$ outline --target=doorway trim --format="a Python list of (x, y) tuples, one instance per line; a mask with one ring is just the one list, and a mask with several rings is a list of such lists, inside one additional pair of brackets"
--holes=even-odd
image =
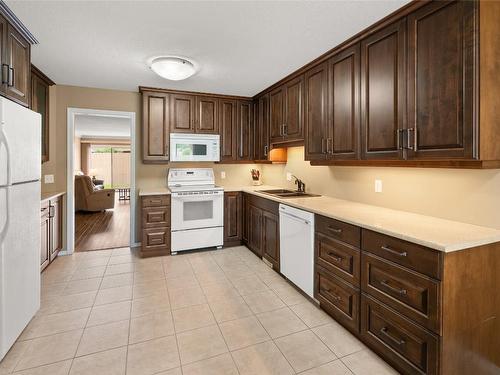
[(67, 107), (67, 156), (66, 211), (66, 247), (65, 251), (60, 253), (62, 255), (70, 255), (74, 253), (75, 245), (75, 214), (74, 209), (75, 205), (74, 192), (74, 149), (75, 115), (90, 115), (108, 117), (114, 117), (127, 118), (130, 123), (130, 137), (131, 147), (130, 170), (130, 236), (129, 245), (132, 247), (137, 246), (135, 228), (136, 192), (136, 183), (135, 179), (136, 171), (136, 112), (105, 110), (77, 108)]

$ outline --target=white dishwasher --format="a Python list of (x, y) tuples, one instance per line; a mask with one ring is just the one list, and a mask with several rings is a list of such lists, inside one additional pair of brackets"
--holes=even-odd
[(281, 204), (279, 205), (280, 233), (280, 272), (312, 298), (314, 298), (314, 215), (315, 214)]

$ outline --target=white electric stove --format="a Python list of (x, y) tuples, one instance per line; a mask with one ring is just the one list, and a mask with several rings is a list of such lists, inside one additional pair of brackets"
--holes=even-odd
[(209, 168), (171, 168), (168, 173), (167, 184), (171, 192), (171, 250), (174, 254), (181, 251), (215, 247), (220, 248), (223, 244), (223, 188), (216, 186), (213, 169)]

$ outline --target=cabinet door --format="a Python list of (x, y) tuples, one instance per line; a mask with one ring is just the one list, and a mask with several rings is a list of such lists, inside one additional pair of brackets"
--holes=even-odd
[(237, 114), (238, 117), (237, 122), (237, 146), (238, 150), (237, 159), (240, 160), (253, 160), (253, 113), (252, 102), (244, 101), (238, 101), (238, 105)]
[(142, 92), (143, 100), (143, 108), (142, 133), (143, 141), (143, 162), (168, 162), (169, 158), (169, 94), (153, 92)]
[(263, 257), (267, 260), (273, 265), (273, 269), (279, 271), (280, 267), (279, 228), (279, 217), (276, 215), (267, 211), (262, 211), (262, 243)]
[(255, 107), (254, 114), (255, 112), (255, 143), (254, 147), (255, 157), (256, 160), (267, 160), (268, 158), (270, 144), (269, 139), (269, 93), (257, 98), (254, 105)]
[(170, 100), (171, 106), (171, 132), (175, 133), (180, 132), (190, 133), (194, 133), (195, 129), (195, 97), (190, 95), (178, 94), (171, 94)]
[(218, 134), (218, 102), (216, 98), (208, 97), (196, 97), (196, 124), (195, 129), (196, 133)]
[(9, 24), (8, 27), (7, 38), (6, 55), (9, 73), (5, 88), (6, 95), (11, 99), (25, 106), (28, 106), (30, 102), (31, 86), (31, 81), (30, 44), (17, 31), (14, 27)]
[(41, 233), (40, 244), (41, 248), (40, 249), (40, 266), (42, 271), (49, 263), (50, 261), (49, 248), (50, 250), (50, 227), (49, 223), (50, 221), (49, 212), (49, 208), (48, 204), (46, 205), (42, 205), (41, 210), (41, 229), (40, 235)]
[(302, 75), (286, 83), (285, 84), (285, 118), (284, 135), (286, 141), (294, 141), (303, 139), (303, 95), (304, 77)]
[(0, 72), (0, 91), (3, 95), (6, 92), (8, 76), (8, 66), (7, 45), (8, 23), (4, 17), (0, 15), (0, 64), (2, 64)]
[(242, 239), (244, 243), (244, 244), (248, 245), (249, 243), (249, 229), (248, 231), (249, 225), (249, 207), (248, 196), (246, 193), (242, 193)]
[(42, 139), (41, 144), (41, 159), (43, 163), (49, 160), (49, 87), (48, 83), (32, 72), (31, 77), (31, 109), (36, 112), (40, 113), (41, 117), (41, 135)]
[(219, 128), (221, 139), (221, 161), (234, 161), (237, 157), (237, 105), (235, 100), (225, 100), (221, 99), (219, 102)]
[(404, 19), (389, 26), (365, 39), (361, 43), (361, 125), (362, 136), (361, 147), (363, 159), (399, 159), (403, 157), (402, 135), (401, 130), (406, 126), (406, 75), (405, 71), (406, 59), (405, 43), (406, 39), (406, 20)]
[(270, 92), (270, 139), (271, 143), (282, 142), (283, 140), (284, 111), (284, 87), (280, 87)]
[(330, 159), (357, 159), (359, 155), (359, 54), (359, 44), (350, 47), (331, 58), (329, 62), (329, 129), (328, 154)]
[(249, 247), (254, 253), (260, 257), (263, 255), (262, 248), (262, 210), (250, 204), (248, 207), (248, 243)]
[(52, 261), (56, 258), (58, 253), (62, 248), (63, 228), (62, 230), (63, 220), (62, 201), (62, 197), (59, 197), (54, 200), (50, 200), (50, 206), (49, 210), (50, 218), (50, 261)]
[(306, 135), (305, 140), (305, 160), (322, 160), (326, 158), (326, 146), (328, 135), (327, 129), (328, 124), (328, 67), (327, 62), (317, 66), (305, 73), (305, 131)]
[(408, 16), (409, 49), (408, 54), (408, 127), (410, 131), (410, 149), (407, 154), (410, 159), (441, 158), (474, 158), (476, 153), (473, 146), (475, 121), (473, 114), (474, 70), (475, 42), (474, 35), (476, 2), (460, 1), (451, 2), (432, 2)]
[(228, 244), (236, 244), (240, 242), (242, 238), (242, 194), (239, 192), (225, 192), (224, 195), (224, 242), (225, 246)]

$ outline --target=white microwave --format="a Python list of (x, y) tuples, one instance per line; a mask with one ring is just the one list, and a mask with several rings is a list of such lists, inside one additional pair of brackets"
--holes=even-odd
[(174, 133), (170, 133), (170, 161), (175, 162), (191, 161), (200, 162), (220, 161), (220, 136), (212, 134), (196, 134)]

